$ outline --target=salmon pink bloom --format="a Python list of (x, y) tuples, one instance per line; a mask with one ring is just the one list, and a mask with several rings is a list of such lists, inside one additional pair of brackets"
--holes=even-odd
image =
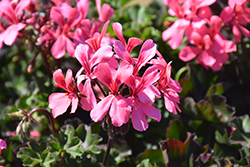
[[(75, 45), (71, 40), (70, 38), (72, 38), (75, 36), (70, 36), (70, 32), (69, 34), (70, 29), (77, 25), (79, 22), (81, 18), (81, 14), (80, 13), (77, 9), (73, 8), (72, 8), (66, 4), (61, 4), (61, 6), (59, 7), (53, 7), (50, 14), (51, 19), (55, 21), (61, 28), (59, 35), (54, 43), (51, 48), (51, 53), (54, 58), (59, 59), (65, 55), (65, 51), (66, 49), (70, 56), (74, 56)], [(67, 21), (66, 22), (64, 17), (67, 17)], [(57, 34), (53, 34), (56, 36), (57, 36)]]
[(233, 9), (235, 6), (236, 5), (241, 5), (247, 1), (248, 0), (228, 0), (228, 5), (231, 6), (229, 7)]
[(157, 88), (153, 85), (159, 78), (159, 74), (157, 69), (153, 66), (147, 69), (141, 78), (140, 77), (132, 76), (124, 83), (129, 86), (132, 90), (131, 96), (126, 99), (129, 101), (132, 108), (131, 120), (134, 128), (139, 131), (145, 131), (148, 127), (148, 123), (146, 119), (146, 115), (154, 119), (159, 122), (161, 119), (161, 112), (150, 104), (153, 104), (155, 100), (155, 96), (156, 96), (160, 97), (160, 93)]
[(151, 60), (155, 55), (156, 51), (156, 47), (157, 47), (155, 43), (153, 43), (153, 40), (149, 39), (145, 41), (141, 48), (138, 59), (134, 61), (136, 61), (134, 68), (133, 75), (137, 75), (138, 71), (150, 61), (148, 60)]
[(53, 77), (56, 83), (55, 86), (56, 86), (63, 89), (67, 91), (67, 93), (52, 93), (49, 97), (49, 108), (53, 109), (52, 110), (52, 114), (54, 118), (59, 117), (57, 116), (61, 115), (67, 111), (67, 109), (70, 105), (71, 104), (72, 106), (70, 114), (71, 113), (75, 113), (76, 110), (78, 106), (79, 101), (78, 96), (78, 92), (76, 88), (75, 84), (73, 80), (72, 72), (69, 68), (67, 71), (65, 79), (60, 68), (53, 73)]
[(250, 37), (250, 32), (243, 26), (250, 23), (250, 14), (249, 9), (245, 4), (239, 5), (236, 4), (234, 8), (232, 8), (228, 6), (224, 8), (220, 15), (221, 18), (226, 25), (232, 26), (232, 31), (235, 37), (234, 40), (237, 42), (241, 42), (241, 32), (246, 37)]
[(104, 25), (102, 30), (101, 33), (101, 34), (97, 32), (96, 32), (92, 38), (86, 40), (86, 43), (89, 44), (95, 53), (101, 46), (101, 42), (106, 33), (107, 28), (110, 21), (107, 21)]
[[(75, 52), (75, 56), (82, 66), (82, 67), (78, 72), (76, 76), (77, 78), (78, 87), (80, 91), (81, 92), (87, 96), (87, 98), (82, 98), (81, 100), (82, 108), (85, 110), (89, 111), (93, 109), (96, 104), (96, 98), (91, 86), (91, 80), (96, 78), (96, 77), (93, 71), (94, 66), (95, 66), (101, 62), (106, 59), (110, 59), (113, 54), (112, 49), (112, 47), (108, 46), (104, 46), (102, 47), (93, 54), (90, 54), (89, 47), (87, 44), (79, 44), (76, 48)], [(85, 81), (84, 85), (80, 84), (84, 81)]]
[(133, 67), (129, 64), (125, 62), (122, 62), (118, 68), (117, 70), (112, 70), (111, 72), (110, 66), (106, 63), (102, 63), (97, 66), (95, 70), (95, 74), (98, 80), (106, 86), (107, 86), (110, 91), (110, 94), (97, 104), (91, 112), (90, 115), (92, 119), (96, 122), (102, 120), (103, 118), (108, 112), (109, 110), (109, 115), (111, 119), (113, 125), (119, 127), (124, 124), (128, 122), (130, 115), (130, 109), (124, 98), (119, 93), (119, 87), (131, 76), (133, 69)]
[(122, 25), (120, 23), (116, 22), (112, 24), (113, 29), (115, 33), (120, 40), (119, 43), (117, 40), (114, 45), (115, 45), (114, 48), (117, 49), (115, 48), (119, 48), (121, 47), (116, 47), (116, 45), (120, 45), (120, 41), (123, 44), (128, 52), (128, 53), (132, 53), (130, 52), (134, 49), (133, 48), (143, 43), (144, 42), (140, 39), (136, 38), (130, 38), (129, 37), (128, 42), (127, 44), (123, 36)]
[(112, 17), (113, 13), (114, 13), (114, 9), (109, 6), (111, 5), (107, 4), (103, 4), (101, 8), (101, 0), (96, 0), (96, 4), (99, 17), (99, 20), (104, 23), (105, 22)]
[(192, 32), (191, 37), (191, 43), (197, 46), (186, 46), (181, 50), (179, 54), (179, 58), (184, 61), (189, 61), (191, 60), (198, 55), (198, 57), (196, 61), (200, 64), (202, 64), (205, 68), (210, 67), (215, 71), (216, 71), (220, 70), (223, 64), (227, 61), (229, 57), (227, 53), (233, 52), (236, 51), (236, 46), (232, 41), (226, 40), (222, 34), (221, 35), (220, 30), (222, 26), (222, 19), (217, 16), (212, 16), (209, 21), (210, 25), (210, 29), (209, 29), (205, 26), (201, 27), (200, 29), (196, 29)]
[(184, 0), (186, 1), (180, 0), (173, 1), (171, 0), (163, 0), (163, 3), (168, 5), (169, 7), (168, 13), (172, 16), (175, 16), (179, 18), (179, 20), (175, 21), (169, 28), (162, 33), (162, 37), (164, 41), (170, 40), (169, 41), (169, 45), (170, 45), (172, 49), (177, 49), (177, 47), (181, 44), (184, 34), (184, 32), (189, 33), (185, 30), (190, 26), (193, 28), (199, 28), (206, 23), (205, 19), (209, 19), (209, 17), (213, 14), (208, 6), (214, 3), (216, 1), (214, 0), (202, 0), (204, 1), (196, 0)]
[(153, 60), (152, 63), (157, 66), (160, 71), (160, 77), (158, 81), (158, 90), (163, 94), (165, 103), (165, 108), (170, 112), (174, 114), (177, 114), (176, 108), (180, 113), (181, 111), (177, 103), (180, 103), (178, 92), (179, 94), (182, 90), (182, 88), (180, 86), (179, 82), (176, 81), (171, 78), (171, 62), (167, 64), (163, 57), (158, 53), (160, 57), (157, 57), (159, 58)]
[(7, 146), (6, 142), (2, 139), (0, 139), (0, 156), (1, 154), (1, 150), (8, 148), (7, 147)]
[(0, 13), (1, 17), (5, 19), (9, 25), (6, 30), (2, 31), (0, 35), (0, 41), (1, 45), (0, 46), (2, 46), (2, 43), (4, 43), (9, 46), (10, 46), (14, 43), (18, 36), (21, 30), (23, 30), (26, 26), (27, 25), (19, 21), (18, 17), (21, 12), (22, 11), (26, 8), (28, 7), (28, 6), (31, 2), (31, 0), (21, 0), (17, 5), (17, 2), (12, 1), (8, 0), (2, 0), (0, 3)]

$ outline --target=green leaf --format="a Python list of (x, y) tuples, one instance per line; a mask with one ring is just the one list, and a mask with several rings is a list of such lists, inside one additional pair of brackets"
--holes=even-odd
[(243, 128), (245, 132), (250, 133), (250, 120), (248, 115), (246, 115), (243, 120), (242, 125)]
[(214, 108), (217, 115), (221, 121), (222, 122), (227, 122), (232, 118), (235, 113), (235, 112), (234, 108), (226, 104), (226, 98), (223, 96), (219, 96), (221, 95), (212, 94), (214, 95), (210, 95), (206, 97), (206, 99), (213, 107)]
[(77, 127), (76, 131), (75, 131), (77, 136), (83, 141), (85, 140), (86, 134), (86, 130), (84, 125), (82, 124), (81, 124)]
[(209, 102), (205, 100), (202, 100), (196, 104), (196, 106), (200, 115), (202, 116), (202, 118), (211, 122), (219, 122), (219, 120), (213, 107)]
[[(169, 139), (166, 141), (164, 141), (160, 142), (160, 145), (163, 151), (164, 159), (165, 157), (165, 162), (167, 163), (168, 167), (181, 167), (188, 166), (191, 155), (195, 157), (192, 158), (195, 159), (203, 152), (207, 152), (209, 150), (206, 148), (202, 148), (197, 140), (196, 138), (195, 140), (195, 135), (191, 134), (186, 140), (184, 143), (182, 141), (174, 139)], [(167, 154), (164, 153), (164, 151), (167, 151)]]
[(184, 123), (180, 121), (176, 120), (174, 120), (172, 121), (171, 122), (167, 130), (166, 137), (168, 139), (175, 139), (184, 141), (187, 137), (186, 133), (187, 134), (186, 124), (185, 126)]
[(150, 164), (149, 159), (146, 159), (144, 160), (139, 164), (135, 167), (154, 167)]
[(223, 94), (225, 90), (224, 89), (224, 85), (222, 83), (218, 83), (216, 84), (211, 86), (208, 90), (206, 94), (206, 96), (212, 95), (213, 94), (222, 95)]
[(162, 152), (160, 149), (152, 150), (154, 149), (148, 149), (150, 150), (146, 150), (141, 154), (137, 157), (137, 160), (140, 162), (144, 160), (145, 159), (149, 159), (150, 163), (154, 164), (154, 163), (159, 161), (163, 161), (163, 157)]

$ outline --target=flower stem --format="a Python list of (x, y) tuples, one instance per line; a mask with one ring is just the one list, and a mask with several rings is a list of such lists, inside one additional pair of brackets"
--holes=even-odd
[(104, 159), (103, 160), (102, 166), (103, 165), (105, 167), (107, 162), (111, 147), (113, 139), (113, 137), (109, 137), (108, 144), (107, 143), (107, 148)]
[(50, 112), (43, 108), (38, 108), (31, 110), (28, 114), (29, 118), (30, 117), (37, 111), (41, 111), (45, 112), (45, 113), (48, 117), (52, 128), (52, 132), (55, 133), (56, 133), (55, 127), (54, 124), (54, 119), (51, 114)]

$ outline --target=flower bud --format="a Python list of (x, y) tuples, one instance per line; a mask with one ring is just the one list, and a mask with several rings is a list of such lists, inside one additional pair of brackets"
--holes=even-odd
[(24, 111), (20, 110), (19, 111), (12, 113), (8, 113), (9, 116), (13, 119), (19, 119), (24, 117), (23, 112)]

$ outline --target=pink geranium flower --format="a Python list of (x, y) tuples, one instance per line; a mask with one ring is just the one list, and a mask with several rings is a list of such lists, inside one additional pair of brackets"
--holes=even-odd
[(179, 58), (184, 61), (189, 61), (191, 60), (198, 55), (198, 57), (196, 61), (204, 66), (205, 68), (210, 67), (215, 71), (216, 71), (220, 70), (222, 66), (228, 59), (229, 58), (228, 53), (235, 51), (236, 51), (236, 46), (232, 41), (226, 40), (222, 34), (221, 35), (220, 30), (222, 26), (222, 19), (217, 16), (212, 16), (209, 21), (210, 25), (210, 29), (208, 29), (205, 25), (199, 29), (195, 29), (191, 34), (191, 43), (197, 46), (186, 46), (181, 50), (179, 54)]
[(70, 105), (71, 104), (72, 106), (70, 114), (71, 113), (75, 113), (76, 110), (78, 106), (79, 101), (78, 96), (78, 92), (75, 85), (73, 79), (72, 72), (69, 68), (67, 71), (65, 79), (60, 68), (53, 73), (53, 77), (56, 83), (55, 86), (56, 86), (63, 89), (67, 91), (67, 93), (52, 93), (49, 97), (49, 108), (53, 109), (52, 110), (53, 117), (55, 118), (61, 115), (67, 111), (67, 109)]
[(165, 108), (170, 112), (174, 114), (177, 114), (176, 108), (180, 113), (181, 111), (177, 103), (180, 103), (178, 92), (179, 94), (182, 90), (182, 88), (180, 86), (179, 82), (176, 81), (171, 78), (171, 62), (167, 64), (164, 59), (163, 57), (157, 57), (159, 58), (155, 60), (154, 59), (153, 64), (157, 65), (160, 71), (160, 77), (158, 81), (158, 87), (159, 91), (163, 94), (165, 103)]
[(109, 112), (110, 117), (113, 125), (119, 127), (123, 124), (127, 123), (129, 119), (130, 115), (130, 109), (124, 98), (119, 93), (119, 87), (131, 76), (133, 69), (133, 67), (129, 64), (125, 62), (122, 62), (117, 70), (118, 71), (112, 70), (111, 72), (110, 66), (106, 63), (102, 63), (97, 66), (95, 70), (95, 74), (98, 80), (106, 86), (107, 86), (110, 92), (110, 94), (97, 104), (91, 112), (90, 115), (92, 119), (96, 122), (102, 120), (105, 115)]
[(221, 13), (220, 16), (224, 23), (226, 23), (226, 25), (228, 25), (232, 26), (232, 31), (235, 37), (234, 40), (237, 42), (241, 42), (241, 32), (246, 37), (250, 37), (250, 32), (243, 26), (250, 23), (250, 14), (249, 9), (245, 4), (239, 5), (236, 4), (234, 8), (229, 7), (229, 6), (224, 8)]
[(134, 49), (133, 48), (143, 43), (144, 42), (140, 39), (136, 38), (130, 38), (129, 37), (128, 42), (127, 44), (123, 36), (122, 25), (120, 23), (116, 22), (112, 24), (113, 29), (115, 33), (120, 40), (120, 41), (116, 41), (114, 45), (115, 45), (114, 48), (116, 49), (121, 47), (116, 47), (116, 45), (120, 45), (120, 42), (123, 44), (128, 52), (128, 53), (132, 53), (130, 52)]
[(0, 139), (0, 156), (1, 154), (1, 150), (8, 148), (7, 147), (7, 146), (6, 142), (2, 139)]
[[(96, 104), (96, 98), (91, 86), (91, 80), (96, 78), (95, 74), (93, 71), (94, 66), (95, 66), (101, 62), (106, 59), (110, 59), (113, 54), (112, 49), (112, 47), (108, 46), (104, 46), (102, 47), (93, 54), (90, 54), (89, 47), (87, 44), (79, 44), (76, 49), (75, 52), (75, 56), (82, 66), (82, 68), (78, 71), (77, 76), (77, 84), (80, 91), (88, 97), (86, 98), (82, 98), (81, 100), (81, 104), (83, 109), (89, 111), (93, 109)], [(84, 85), (80, 84), (84, 81), (85, 81)]]
[(148, 123), (146, 119), (146, 115), (154, 119), (159, 122), (161, 119), (161, 112), (150, 104), (153, 104), (155, 100), (155, 96), (156, 96), (160, 97), (160, 93), (157, 88), (153, 85), (159, 78), (158, 68), (157, 70), (153, 65), (152, 67), (148, 68), (143, 75), (142, 78), (138, 77), (134, 77), (132, 76), (124, 83), (129, 86), (132, 90), (131, 96), (127, 98), (130, 103), (132, 107), (132, 111), (131, 120), (134, 128), (139, 131), (143, 131), (147, 129), (148, 127)]
[(206, 23), (205, 19), (209, 19), (209, 18), (212, 14), (210, 9), (211, 8), (207, 7), (215, 2), (215, 0), (202, 0), (204, 1), (196, 0), (185, 0), (187, 1), (179, 0), (174, 1), (170, 0), (163, 0), (163, 3), (168, 5), (169, 7), (168, 13), (172, 16), (175, 16), (179, 18), (179, 19), (172, 24), (169, 28), (162, 33), (162, 37), (164, 41), (170, 40), (169, 41), (169, 45), (170, 45), (172, 49), (177, 49), (177, 47), (181, 44), (183, 37), (184, 33), (189, 26), (193, 27), (194, 28), (199, 28)]
[[(59, 35), (54, 43), (51, 48), (51, 53), (54, 58), (59, 59), (65, 55), (65, 51), (66, 49), (70, 56), (74, 56), (75, 45), (71, 40), (70, 38), (72, 38), (75, 36), (70, 36), (70, 29), (77, 25), (79, 22), (81, 18), (81, 14), (80, 13), (77, 9), (73, 8), (72, 8), (66, 4), (65, 5), (64, 3), (59, 6), (61, 7), (53, 7), (50, 14), (51, 19), (55, 21), (61, 28)], [(68, 18), (66, 22), (64, 17)], [(59, 34), (53, 34), (56, 36)]]
[(228, 0), (228, 5), (231, 6), (229, 7), (233, 9), (237, 3), (238, 6), (239, 5), (241, 5), (247, 1), (248, 0)]
[(1, 17), (5, 19), (9, 25), (6, 30), (3, 31), (0, 35), (0, 44), (1, 42), (0, 48), (1, 50), (2, 44), (3, 43), (4, 43), (9, 46), (11, 46), (16, 40), (21, 30), (23, 30), (26, 26), (27, 25), (23, 23), (18, 20), (18, 16), (22, 10), (23, 11), (31, 2), (31, 0), (21, 0), (19, 3), (8, 0), (2, 0), (0, 3), (0, 12)]

